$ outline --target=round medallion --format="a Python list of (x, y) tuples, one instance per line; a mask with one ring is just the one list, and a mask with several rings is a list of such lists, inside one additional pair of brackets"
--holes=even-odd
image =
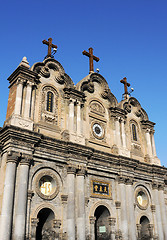
[(103, 129), (100, 124), (96, 123), (94, 124), (92, 130), (93, 128), (93, 132), (95, 136), (96, 137), (101, 138), (102, 137), (104, 132)]
[(136, 201), (139, 208), (143, 209), (143, 210), (147, 208), (148, 206), (149, 201), (147, 193), (145, 190), (140, 188), (136, 193)]
[(59, 191), (59, 185), (57, 179), (54, 174), (50, 171), (49, 170), (47, 171), (42, 172), (37, 176), (36, 181), (36, 191), (40, 197), (47, 200), (51, 200), (51, 199), (55, 198)]

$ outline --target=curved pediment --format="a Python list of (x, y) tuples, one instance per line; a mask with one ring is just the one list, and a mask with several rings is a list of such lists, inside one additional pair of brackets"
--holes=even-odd
[(95, 92), (95, 88), (96, 82), (99, 86), (98, 90), (100, 91), (100, 94), (103, 99), (108, 99), (110, 102), (111, 106), (113, 106), (113, 107), (117, 105), (117, 101), (116, 97), (112, 94), (110, 90), (107, 82), (103, 76), (97, 73), (94, 73), (90, 74), (79, 82), (76, 86), (76, 87), (78, 90), (83, 92), (86, 91), (93, 94)]
[(52, 58), (47, 58), (42, 62), (38, 62), (34, 64), (31, 68), (31, 70), (37, 73), (40, 77), (49, 78), (51, 77), (55, 79), (59, 84), (63, 84), (67, 87), (74, 87), (74, 84), (71, 78), (65, 73), (64, 69), (60, 63), (54, 59)]
[(139, 102), (136, 98), (132, 97), (131, 97), (125, 101), (122, 101), (122, 104), (120, 106), (122, 105), (122, 108), (125, 110), (126, 114), (131, 113), (133, 110), (133, 112), (135, 115), (143, 120), (148, 120), (148, 116), (146, 112), (141, 106)]

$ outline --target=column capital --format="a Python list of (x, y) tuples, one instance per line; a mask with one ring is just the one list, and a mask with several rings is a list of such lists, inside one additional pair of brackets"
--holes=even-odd
[(125, 184), (126, 182), (126, 177), (124, 176), (118, 176), (117, 179), (118, 183), (121, 184)]
[(116, 209), (120, 209), (121, 207), (121, 202), (119, 201), (115, 201), (115, 203)]
[(20, 154), (16, 152), (10, 151), (9, 150), (7, 157), (7, 161), (5, 162), (9, 163), (7, 162), (17, 163), (18, 161), (19, 156)]
[(126, 181), (126, 185), (133, 185), (134, 179), (132, 178), (127, 178)]
[(28, 190), (28, 200), (30, 200), (31, 202), (33, 195), (34, 197), (34, 192), (32, 190)]
[(30, 166), (32, 162), (32, 156), (28, 156), (22, 155), (20, 163), (20, 165), (26, 165)]
[(96, 218), (97, 217), (91, 216), (89, 217), (90, 223), (91, 224), (95, 224)]
[(85, 176), (86, 172), (86, 168), (82, 167), (81, 168), (77, 170), (77, 176)]
[(35, 84), (34, 83), (28, 80), (26, 83), (26, 85), (31, 87)]
[(159, 185), (158, 183), (158, 190), (162, 190), (163, 192), (165, 185), (164, 183), (160, 183)]
[(152, 183), (152, 188), (153, 190), (157, 189), (158, 191), (158, 182), (154, 181)]
[(109, 225), (114, 227), (116, 223), (116, 218), (110, 217), (109, 218)]
[(138, 231), (142, 230), (141, 229), (141, 224), (136, 224), (137, 230)]
[(76, 167), (71, 165), (67, 166), (67, 173), (70, 174), (75, 174), (76, 172)]
[(53, 222), (53, 227), (56, 228), (60, 228), (61, 226), (61, 220), (57, 219), (54, 219)]
[(35, 228), (36, 227), (39, 221), (39, 219), (37, 218), (31, 218), (31, 226), (32, 224)]
[(23, 79), (19, 77), (16, 82), (17, 86), (18, 84), (22, 84), (23, 85), (26, 81)]

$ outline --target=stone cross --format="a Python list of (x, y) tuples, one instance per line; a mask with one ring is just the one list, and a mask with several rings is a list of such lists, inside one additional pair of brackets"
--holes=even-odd
[(57, 46), (53, 44), (52, 43), (52, 38), (49, 38), (48, 41), (44, 40), (43, 39), (42, 43), (48, 45), (48, 52), (47, 57), (51, 57), (51, 52), (52, 48), (56, 48), (57, 50)]
[(85, 50), (82, 52), (84, 56), (85, 55), (89, 57), (89, 58), (90, 72), (89, 70), (90, 74), (92, 72), (94, 72), (93, 60), (95, 60), (97, 63), (100, 59), (99, 58), (93, 55), (93, 48), (89, 48), (89, 53), (86, 51)]
[(129, 94), (128, 91), (127, 87), (131, 86), (130, 85), (130, 83), (127, 83), (127, 78), (125, 76), (120, 82), (124, 84), (124, 87), (125, 93), (123, 94), (128, 95)]

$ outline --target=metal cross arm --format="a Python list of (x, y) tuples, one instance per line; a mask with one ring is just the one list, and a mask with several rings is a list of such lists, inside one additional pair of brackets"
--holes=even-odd
[(93, 55), (93, 48), (89, 48), (89, 52), (88, 52), (84, 50), (82, 53), (84, 55), (88, 56), (89, 58), (90, 71), (88, 72), (94, 72), (93, 60), (95, 60), (97, 63), (100, 59), (99, 58)]
[(52, 38), (49, 38), (47, 42), (47, 40), (43, 40), (42, 43), (47, 45), (48, 47), (48, 52), (47, 57), (51, 57), (51, 52), (52, 48), (56, 48), (57, 50), (57, 45), (52, 44)]

